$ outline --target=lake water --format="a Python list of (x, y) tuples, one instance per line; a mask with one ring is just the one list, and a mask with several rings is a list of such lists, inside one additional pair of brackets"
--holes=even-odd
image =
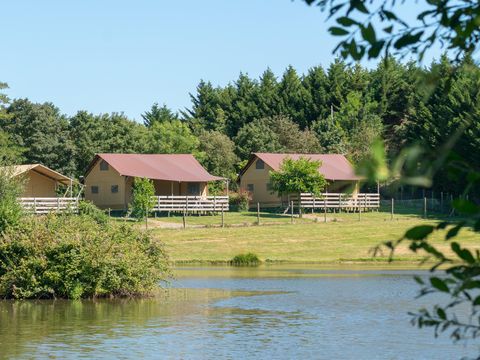
[(45, 358), (126, 359), (150, 358), (159, 359), (208, 359), (215, 358), (238, 359), (458, 359), (464, 356), (476, 356), (478, 349), (474, 344), (453, 344), (447, 335), (435, 338), (431, 329), (418, 329), (410, 326), (408, 313), (437, 299), (414, 300), (418, 287), (412, 278), (413, 271), (324, 268), (291, 265), (241, 269), (218, 267), (191, 268), (185, 267), (176, 270), (177, 278), (171, 285), (173, 289), (148, 299), (137, 299), (82, 301), (0, 301), (0, 359), (39, 359)]

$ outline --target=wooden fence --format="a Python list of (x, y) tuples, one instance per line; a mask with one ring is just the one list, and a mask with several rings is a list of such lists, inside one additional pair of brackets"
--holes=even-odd
[(190, 212), (216, 212), (229, 211), (229, 200), (228, 196), (155, 196), (154, 199), (155, 203), (153, 211), (162, 211), (181, 212), (185, 211)]
[[(302, 208), (323, 209), (349, 209), (353, 210), (360, 209), (378, 209), (380, 206), (380, 195), (377, 193), (360, 193), (353, 195), (341, 193), (325, 193), (318, 197), (316, 197), (309, 193), (302, 193), (300, 196)], [(292, 199), (297, 207), (298, 205), (298, 199)]]
[(52, 212), (59, 212), (70, 211), (74, 213), (78, 211), (78, 198), (68, 197), (46, 197), (42, 198), (38, 197), (34, 197), (32, 198), (19, 198), (19, 202), (27, 212), (31, 212), (35, 214), (46, 214)]

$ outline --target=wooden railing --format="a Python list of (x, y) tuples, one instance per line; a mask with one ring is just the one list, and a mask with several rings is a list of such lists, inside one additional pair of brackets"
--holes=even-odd
[[(377, 193), (359, 193), (354, 195), (341, 193), (327, 193), (321, 194), (318, 198), (309, 193), (302, 193), (300, 196), (302, 208), (325, 209), (323, 208), (340, 209), (376, 209), (380, 207), (380, 195)], [(298, 199), (294, 200), (296, 206), (298, 206)]]
[(164, 211), (181, 212), (185, 211), (190, 212), (216, 212), (229, 211), (229, 201), (228, 196), (155, 196), (154, 199), (155, 203), (153, 211)]
[(78, 211), (78, 198), (62, 197), (33, 197), (31, 198), (20, 198), (18, 199), (20, 203), (27, 212), (31, 212), (35, 214), (46, 214), (52, 212), (61, 212), (70, 211), (74, 213)]

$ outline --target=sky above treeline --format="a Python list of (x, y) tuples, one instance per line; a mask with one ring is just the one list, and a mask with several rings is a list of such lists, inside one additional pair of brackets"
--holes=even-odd
[[(140, 114), (149, 109), (153, 103), (166, 104), (175, 111), (190, 106), (189, 92), (195, 92), (195, 87), (202, 78), (222, 87), (237, 78), (240, 72), (248, 73), (252, 77), (257, 77), (269, 66), (278, 77), (289, 64), (302, 73), (316, 65), (327, 66), (335, 57), (332, 52), (338, 40), (328, 34), (324, 14), (299, 0), (192, 0), (178, 1), (156, 0), (16, 0), (2, 3), (2, 49), (0, 59), (0, 81), (9, 83), (10, 88), (7, 93), (11, 98), (26, 97), (35, 102), (51, 101), (70, 116), (80, 109), (96, 113), (123, 112), (133, 119), (140, 120)], [(412, 0), (399, 11), (407, 17), (419, 12), (417, 2)], [(430, 52), (425, 64), (440, 55), (440, 50)]]

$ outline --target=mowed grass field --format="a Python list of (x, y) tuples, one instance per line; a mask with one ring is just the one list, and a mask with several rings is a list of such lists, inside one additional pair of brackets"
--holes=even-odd
[[(261, 214), (261, 226), (252, 225), (256, 220), (256, 213), (230, 213), (225, 215), (226, 228), (217, 227), (221, 220), (220, 216), (189, 216), (186, 223), (193, 227), (175, 229), (155, 228), (155, 220), (150, 221), (153, 235), (158, 239), (164, 242), (171, 259), (176, 262), (225, 262), (231, 260), (237, 254), (249, 252), (255, 253), (264, 261), (304, 263), (334, 263), (345, 262), (376, 263), (388, 260), (388, 252), (376, 257), (372, 257), (372, 248), (385, 241), (398, 239), (410, 228), (417, 225), (435, 223), (438, 219), (422, 219), (416, 215), (396, 215), (394, 220), (390, 220), (390, 214), (385, 212), (362, 213), (360, 220), (358, 214), (345, 213), (339, 214), (328, 214), (328, 221), (323, 223), (323, 214), (316, 214), (313, 218), (310, 213), (303, 219), (295, 218), (295, 224), (290, 224), (290, 218), (273, 214)], [(458, 242), (473, 248), (480, 248), (480, 236), (470, 231), (459, 232)], [(419, 254), (413, 254), (404, 246), (399, 249), (395, 257), (402, 262), (415, 262), (424, 257)], [(434, 243), (447, 252), (450, 244), (443, 240), (443, 232), (433, 236)], [(181, 217), (162, 218), (156, 221), (177, 223), (182, 221)], [(197, 227), (203, 224), (207, 227)]]

